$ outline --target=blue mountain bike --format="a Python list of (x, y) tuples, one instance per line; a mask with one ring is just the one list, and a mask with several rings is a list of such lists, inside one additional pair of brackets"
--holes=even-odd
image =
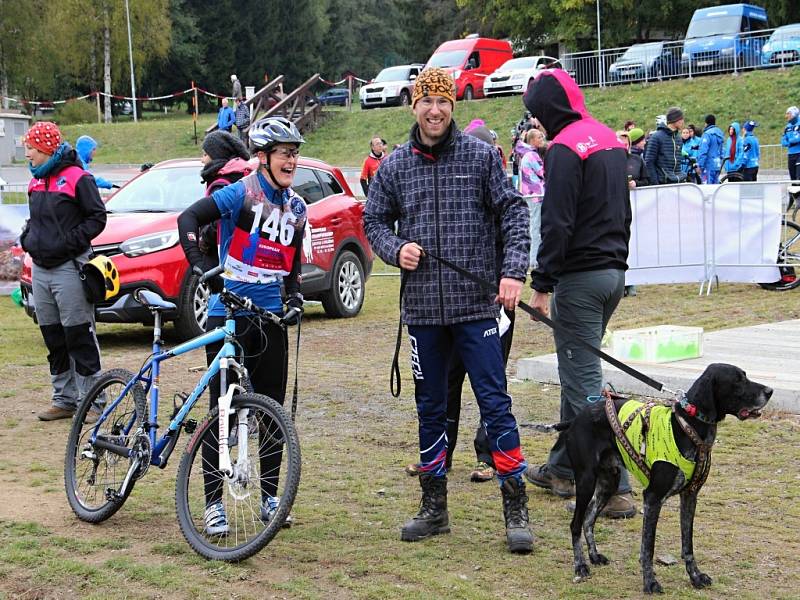
[[(219, 296), (227, 311), (225, 325), (168, 350), (162, 349), (161, 333), (162, 313), (176, 308), (151, 291), (141, 289), (118, 300), (120, 307), (147, 308), (154, 318), (153, 351), (137, 374), (121, 369), (108, 370), (100, 377), (76, 412), (66, 448), (65, 485), (69, 504), (79, 519), (96, 524), (113, 516), (128, 498), (136, 482), (144, 476), (151, 465), (164, 469), (182, 431), (191, 435), (178, 469), (176, 485), (176, 509), (180, 527), (191, 548), (208, 559), (236, 562), (252, 556), (268, 544), (287, 520), (298, 488), (301, 468), (300, 446), (294, 423), (282, 406), (265, 395), (252, 393), (241, 347), (237, 345), (235, 313), (252, 315), (251, 320), (265, 319), (284, 328), (290, 315), (281, 318), (252, 304), (251, 300), (224, 289)], [(158, 438), (159, 382), (161, 362), (222, 340), (223, 346), (192, 392), (173, 407), (172, 417), (163, 435)], [(216, 374), (220, 375), (220, 403), (200, 423), (188, 417), (200, 396)]]

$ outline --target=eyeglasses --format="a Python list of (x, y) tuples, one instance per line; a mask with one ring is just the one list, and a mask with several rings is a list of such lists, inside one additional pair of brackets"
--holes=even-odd
[(278, 148), (273, 152), (280, 157), (286, 160), (290, 158), (297, 158), (300, 153), (299, 149)]

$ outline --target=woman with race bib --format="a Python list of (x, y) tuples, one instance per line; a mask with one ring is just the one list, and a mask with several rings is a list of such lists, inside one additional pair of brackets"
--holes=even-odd
[[(257, 305), (278, 315), (283, 315), (284, 307), (302, 309), (299, 279), (303, 234), (307, 218), (307, 205), (291, 188), (298, 161), (299, 147), (304, 141), (295, 125), (283, 117), (259, 119), (249, 130), (251, 152), (260, 162), (256, 171), (196, 202), (182, 213), (178, 220), (181, 245), (191, 266), (207, 270), (208, 264), (198, 245), (200, 227), (219, 219), (219, 260), (224, 269), (221, 282), (227, 289), (249, 298)], [(238, 342), (242, 347), (253, 390), (283, 404), (287, 380), (288, 344), (286, 330), (272, 323), (254, 319), (253, 315), (237, 314)], [(222, 481), (213, 468), (204, 471), (206, 506), (206, 535), (225, 535), (228, 531), (228, 524), (222, 499)], [(277, 478), (271, 479), (262, 485), (261, 520), (269, 521), (277, 509), (279, 500), (275, 495)], [(208, 329), (223, 325), (226, 311), (215, 293), (209, 301)], [(262, 457), (261, 473), (274, 472), (280, 467), (281, 453), (275, 452)], [(204, 465), (216, 465), (218, 459), (213, 442), (204, 446)], [(216, 377), (209, 386), (212, 409), (216, 406), (219, 394), (219, 384)], [(207, 358), (212, 360), (222, 345), (208, 345)], [(282, 282), (287, 296), (283, 299), (281, 292)], [(291, 524), (290, 517), (283, 526)]]

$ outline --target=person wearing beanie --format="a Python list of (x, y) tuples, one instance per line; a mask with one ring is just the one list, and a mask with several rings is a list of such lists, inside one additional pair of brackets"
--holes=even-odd
[(787, 154), (789, 175), (789, 179), (794, 180), (800, 180), (800, 109), (796, 106), (790, 106), (786, 111), (786, 124), (781, 139), (781, 145), (787, 149)]
[[(533, 537), (529, 528), (525, 485), (522, 475), (527, 468), (506, 384), (502, 347), (497, 324), (501, 304), (508, 313), (517, 307), (526, 275), (529, 249), (528, 210), (524, 200), (509, 182), (496, 151), (482, 140), (461, 133), (453, 120), (456, 88), (451, 74), (441, 67), (423, 70), (414, 82), (411, 108), (415, 118), (408, 141), (385, 159), (371, 184), (364, 214), (364, 230), (375, 252), (386, 262), (403, 270), (402, 321), (407, 327), (412, 349), (412, 361), (419, 428), (421, 506), (418, 513), (401, 528), (401, 540), (411, 542), (450, 531), (447, 503), (447, 377), (450, 358), (457, 355), (466, 368), (476, 396), (503, 499), (507, 546), (511, 552), (527, 553), (533, 549)], [(482, 279), (498, 283), (498, 293), (493, 299), (483, 288), (433, 258), (435, 254), (467, 269)]]
[[(28, 189), (30, 216), (20, 238), (21, 247), (33, 258), (32, 275), (33, 301), (37, 321), (47, 349), (52, 389), (51, 407), (37, 415), (40, 420), (47, 421), (72, 418), (78, 405), (99, 376), (101, 370), (100, 351), (95, 332), (94, 306), (86, 299), (79, 273), (81, 266), (90, 260), (92, 240), (102, 232), (106, 224), (106, 211), (93, 176), (85, 170), (78, 155), (63, 138), (57, 126), (49, 122), (36, 122), (22, 138), (32, 177)], [(87, 417), (87, 424), (96, 421), (100, 409), (98, 405)]]
[[(531, 271), (532, 306), (573, 332), (599, 350), (605, 329), (623, 295), (632, 217), (626, 174), (626, 148), (613, 131), (593, 118), (586, 107), (581, 90), (565, 70), (543, 71), (528, 88), (524, 96), (525, 106), (541, 123), (551, 140), (545, 163), (545, 188), (541, 218), (541, 243), (537, 257), (537, 267)], [(558, 331), (553, 331), (561, 389), (561, 420), (569, 421), (588, 405), (587, 397), (599, 395), (602, 389), (602, 371), (600, 359)], [(574, 474), (562, 435), (551, 449), (546, 461), (528, 469), (526, 476), (531, 483), (559, 497), (566, 498), (575, 495)], [(600, 514), (610, 517), (630, 517), (636, 513), (627, 474), (623, 469), (618, 486)]]
[(730, 124), (728, 131), (728, 136), (725, 141), (725, 145), (723, 151), (723, 162), (727, 161), (726, 172), (728, 176), (728, 180), (739, 180), (743, 177), (742, 173), (742, 169), (744, 165), (743, 148), (744, 144), (742, 138), (740, 125), (736, 120)]
[(755, 120), (750, 120), (744, 123), (743, 156), (743, 164), (742, 173), (745, 181), (757, 181), (757, 176), (759, 168), (760, 154), (760, 144), (754, 130), (759, 125)]
[[(206, 185), (206, 196), (211, 196), (214, 192), (239, 180), (253, 171), (254, 167), (249, 163), (250, 155), (243, 142), (228, 132), (217, 130), (206, 135), (203, 141), (202, 148), (201, 162), (203, 166), (201, 170), (201, 179)], [(201, 251), (207, 258), (202, 270), (207, 271), (213, 268), (219, 263), (217, 243), (218, 239), (217, 221), (215, 221), (202, 227), (199, 231), (198, 244)]]
[[(75, 149), (82, 163), (84, 170), (89, 171), (89, 166), (93, 159), (96, 151), (99, 145), (93, 138), (87, 135), (82, 135), (76, 141)], [(119, 187), (111, 182), (95, 174), (93, 174), (97, 187), (103, 189), (110, 189)]]
[(369, 185), (378, 169), (382, 161), (386, 156), (385, 148), (383, 140), (380, 136), (374, 136), (370, 141), (370, 153), (365, 159), (362, 165), (362, 169), (360, 177), (360, 183), (365, 196), (368, 196)]
[(670, 107), (665, 113), (665, 124), (659, 124), (656, 131), (651, 137), (645, 148), (644, 159), (648, 174), (648, 178), (651, 184), (661, 184), (680, 183), (686, 180), (686, 174), (682, 169), (682, 151), (683, 143), (680, 136), (680, 132), (684, 125), (684, 116), (682, 110), (677, 107)]
[(628, 131), (628, 136), (630, 143), (630, 147), (627, 159), (626, 168), (626, 172), (628, 176), (628, 184), (630, 189), (634, 189), (638, 187), (643, 187), (649, 185), (646, 168), (644, 163), (643, 156), (645, 144), (645, 132), (640, 128), (636, 127)]
[(722, 168), (724, 136), (720, 128), (716, 126), (716, 122), (715, 115), (710, 114), (705, 117), (706, 126), (703, 130), (697, 157), (697, 164), (701, 171), (702, 184), (719, 184), (719, 176)]

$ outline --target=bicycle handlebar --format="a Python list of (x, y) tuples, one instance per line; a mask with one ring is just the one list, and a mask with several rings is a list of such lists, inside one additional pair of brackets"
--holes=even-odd
[[(250, 298), (244, 297), (225, 288), (220, 292), (219, 297), (223, 304), (231, 308), (236, 309), (236, 308), (249, 311), (267, 319), (277, 325), (285, 327), (292, 323), (294, 319), (303, 310), (296, 308), (291, 308), (282, 318), (271, 312), (254, 304)], [(194, 266), (192, 270), (196, 274), (200, 276), (200, 283), (203, 283), (224, 272), (224, 268), (221, 264), (208, 271), (204, 272), (197, 266)]]

